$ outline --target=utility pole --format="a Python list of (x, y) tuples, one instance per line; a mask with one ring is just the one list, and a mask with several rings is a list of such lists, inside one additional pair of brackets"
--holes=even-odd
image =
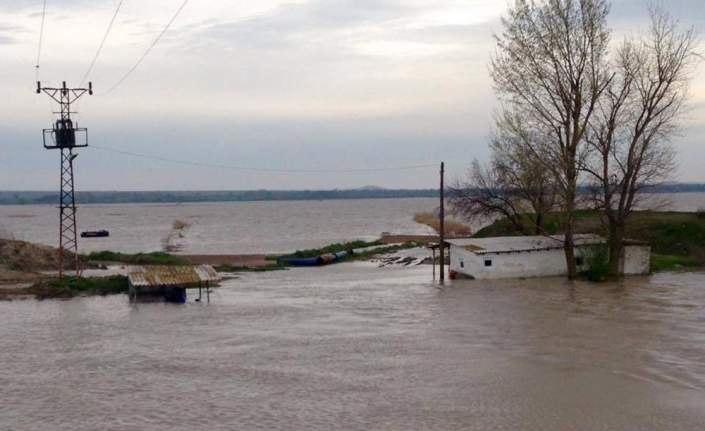
[(445, 279), (444, 262), (445, 258), (444, 247), (444, 242), (445, 238), (444, 233), (444, 162), (441, 162), (440, 175), (440, 231), (439, 240), (440, 262), (440, 283), (443, 284)]
[[(92, 95), (92, 83), (89, 82), (88, 88), (67, 88), (65, 80), (61, 88), (42, 87), (38, 81), (36, 93), (44, 92), (60, 105), (60, 111), (53, 114), (60, 114), (60, 119), (56, 120), (52, 129), (43, 129), (43, 144), (46, 149), (59, 149), (61, 153), (60, 188), (60, 199), (59, 203), (60, 215), (59, 270), (59, 278), (63, 278), (63, 263), (65, 251), (74, 252), (76, 276), (79, 277), (79, 265), (76, 228), (76, 210), (74, 196), (74, 181), (73, 160), (79, 155), (73, 153), (73, 148), (87, 147), (87, 128), (75, 128), (71, 119), (71, 114), (76, 112), (71, 112), (71, 104), (87, 92)], [(77, 142), (76, 136), (84, 137)]]

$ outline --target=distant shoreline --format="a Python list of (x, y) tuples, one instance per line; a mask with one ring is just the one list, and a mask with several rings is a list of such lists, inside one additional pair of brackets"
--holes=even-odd
[[(352, 190), (262, 190), (236, 191), (82, 191), (77, 191), (74, 196), (77, 204), (167, 203), (220, 202), (271, 201), (322, 200), (388, 199), (399, 198), (434, 198), (439, 197), (439, 189), (356, 189)], [(0, 205), (55, 205), (59, 200), (59, 191), (0, 191)]]
[[(76, 191), (75, 196), (77, 204), (173, 203), (223, 202), (292, 201), (378, 199), (417, 198), (439, 198), (439, 189), (390, 189), (365, 187), (360, 189), (338, 190), (256, 190), (234, 191)], [(0, 205), (55, 205), (59, 200), (59, 191), (0, 191)], [(705, 183), (675, 183), (650, 187), (644, 193), (694, 193), (705, 192)]]

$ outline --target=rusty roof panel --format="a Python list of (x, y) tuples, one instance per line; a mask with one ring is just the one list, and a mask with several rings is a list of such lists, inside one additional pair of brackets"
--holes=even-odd
[(130, 282), (133, 286), (154, 286), (173, 285), (202, 282), (205, 281), (216, 281), (220, 279), (217, 273), (213, 267), (209, 265), (200, 265), (196, 266), (132, 266), (128, 275)]

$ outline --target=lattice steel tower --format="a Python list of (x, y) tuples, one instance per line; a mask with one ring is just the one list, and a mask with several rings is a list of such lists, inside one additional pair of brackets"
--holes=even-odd
[(59, 275), (61, 279), (63, 275), (63, 264), (65, 251), (69, 251), (74, 253), (76, 276), (79, 277), (79, 265), (76, 226), (76, 210), (74, 196), (74, 185), (73, 160), (79, 155), (73, 153), (73, 148), (87, 147), (87, 129), (74, 127), (71, 117), (72, 113), (77, 113), (71, 111), (71, 104), (87, 92), (92, 95), (92, 83), (89, 83), (88, 88), (67, 88), (65, 81), (61, 88), (41, 87), (41, 83), (37, 82), (37, 93), (44, 92), (60, 105), (60, 111), (54, 114), (60, 114), (60, 118), (56, 121), (52, 129), (43, 129), (43, 141), (45, 149), (57, 149), (61, 150), (60, 199), (59, 205), (60, 211)]

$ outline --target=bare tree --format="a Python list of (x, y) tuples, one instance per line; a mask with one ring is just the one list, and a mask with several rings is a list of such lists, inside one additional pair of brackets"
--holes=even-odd
[(449, 191), (449, 201), (454, 210), (468, 220), (485, 221), (501, 218), (508, 220), (515, 229), (525, 234), (543, 234), (544, 216), (556, 207), (556, 189), (553, 177), (542, 162), (536, 159), (531, 140), (536, 138), (524, 128), (521, 115), (505, 111), (496, 117), (496, 130), (490, 137), (490, 145), (492, 156), (489, 164), (481, 164), (478, 160), (474, 160), (466, 178), (452, 182)]
[(634, 209), (644, 188), (664, 182), (670, 178), (675, 167), (672, 140), (680, 131), (691, 78), (700, 56), (697, 51), (698, 39), (693, 29), (679, 31), (678, 24), (662, 6), (650, 7), (651, 24), (648, 34), (626, 40), (619, 46), (612, 66), (613, 78), (600, 100), (596, 114), (591, 119), (586, 137), (591, 153), (583, 169), (591, 175), (591, 190), (598, 208), (603, 212), (608, 231), (610, 275), (615, 276), (619, 274), (619, 262), (623, 249), (627, 220)]
[(513, 112), (522, 112), (528, 119), (527, 124), (544, 139), (539, 148), (531, 148), (537, 157), (554, 176), (566, 214), (564, 226), (565, 238), (564, 246), (569, 278), (578, 275), (574, 257), (574, 230), (577, 188), (584, 149), (584, 134), (600, 97), (611, 80), (606, 69), (607, 46), (611, 35), (605, 21), (610, 7), (605, 0), (549, 0), (542, 2), (515, 0), (510, 6), (508, 16), (502, 20), (504, 32), (495, 36), (497, 51), (491, 63), (490, 71), (497, 94)]

